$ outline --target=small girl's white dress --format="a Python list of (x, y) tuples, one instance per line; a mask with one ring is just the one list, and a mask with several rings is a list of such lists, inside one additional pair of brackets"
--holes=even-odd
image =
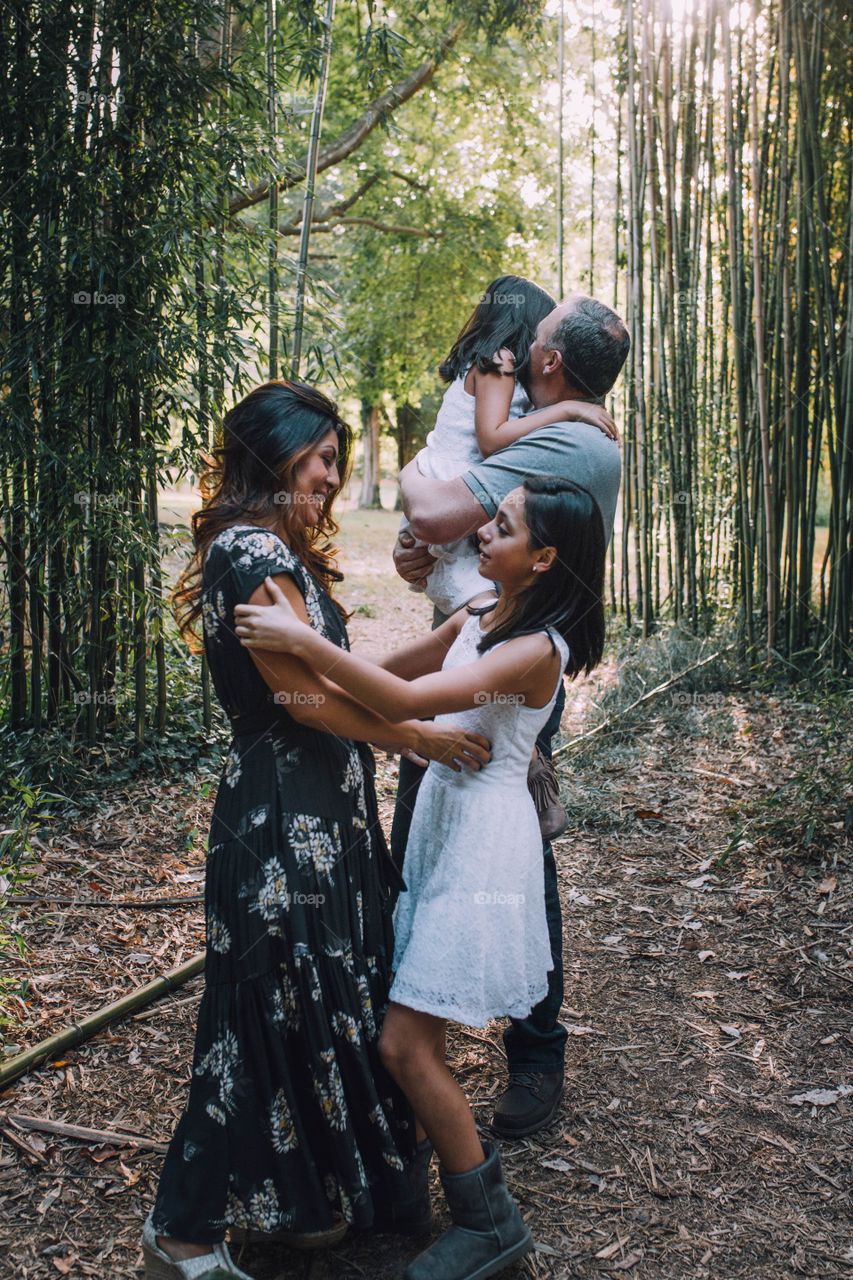
[[(415, 460), (422, 475), (439, 480), (455, 479), (483, 459), (477, 441), (475, 423), (475, 397), (465, 390), (466, 369), (446, 390), (433, 427)], [(468, 537), (447, 545), (430, 544), (428, 550), (438, 559), (427, 579), (425, 594), (439, 610), (448, 616), (490, 586), (479, 572), (479, 556), (472, 539)], [(517, 380), (507, 417), (516, 418), (527, 412), (532, 406)], [(399, 531), (409, 530), (408, 522), (403, 516)]]
[[(527, 786), (528, 767), (535, 739), (552, 712), (568, 658), (568, 645), (554, 629), (548, 628), (561, 657), (561, 673), (549, 703), (541, 708), (530, 708), (509, 695), (487, 695), (477, 708), (435, 718), (484, 735), (492, 744), (491, 762), (478, 772), (463, 769), (460, 773), (431, 761), (418, 791), (403, 868), (408, 891), (400, 894), (394, 919), (395, 945), (391, 1001), (469, 1026), (484, 1027), (490, 1019), (504, 1015), (523, 1019), (544, 996), (552, 963), (545, 907), (542, 839), (534, 803)], [(478, 617), (468, 616), (446, 656), (442, 670), (478, 661), (476, 646), (482, 634)]]

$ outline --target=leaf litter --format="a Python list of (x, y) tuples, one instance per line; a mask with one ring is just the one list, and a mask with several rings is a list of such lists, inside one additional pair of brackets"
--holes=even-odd
[[(853, 1261), (850, 1233), (851, 906), (848, 831), (819, 856), (759, 840), (716, 865), (713, 857), (731, 844), (733, 791), (720, 780), (749, 778), (752, 791), (765, 791), (809, 761), (818, 706), (805, 707), (780, 741), (778, 699), (759, 691), (719, 697), (730, 732), (700, 731), (685, 737), (667, 717), (645, 723), (634, 745), (571, 765), (570, 793), (594, 796), (598, 808), (555, 844), (564, 914), (566, 1092), (558, 1120), (545, 1132), (501, 1147), (506, 1176), (536, 1239), (536, 1249), (509, 1274), (531, 1278), (627, 1275), (649, 1280), (779, 1280), (840, 1275)], [(0, 1095), (0, 1246), (20, 1280), (66, 1276), (141, 1277), (140, 1228), (153, 1198), (162, 1158), (158, 1151), (19, 1129), (7, 1118), (17, 1113), (165, 1142), (174, 1130), (186, 1096), (201, 978), (18, 1081)], [(29, 951), (13, 968), (21, 986), (6, 1050), (18, 1051), (189, 958), (203, 946), (202, 904), (190, 900), (176, 911), (30, 904), (18, 913)], [(211, 797), (201, 798), (198, 779), (140, 781), (103, 799), (94, 814), (51, 834), (29, 888), (52, 899), (89, 895), (126, 899), (197, 897)], [(423, 1245), (416, 1241), (365, 1235), (315, 1257), (278, 1248), (244, 1250), (239, 1260), (261, 1280), (392, 1280)], [(500, 1022), (483, 1031), (451, 1028), (448, 1053), (484, 1133), (506, 1077)], [(400, 598), (389, 593), (369, 618), (354, 618), (352, 630), (374, 643), (396, 614)], [(393, 807), (397, 765), (379, 752), (378, 793), (387, 831)], [(563, 725), (566, 738), (583, 728), (571, 696)], [(438, 1229), (448, 1224), (433, 1163), (432, 1178)]]

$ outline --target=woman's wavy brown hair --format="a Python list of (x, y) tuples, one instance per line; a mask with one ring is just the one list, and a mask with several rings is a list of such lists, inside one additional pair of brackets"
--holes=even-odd
[[(297, 467), (331, 429), (338, 439), (338, 466), (342, 486), (348, 478), (352, 451), (352, 431), (339, 416), (336, 404), (318, 390), (298, 382), (272, 380), (254, 389), (224, 416), (221, 443), (215, 447), (200, 478), (203, 507), (192, 516), (193, 554), (171, 595), (181, 635), (195, 653), (203, 648), (195, 628), (202, 611), (203, 565), (208, 548), (215, 535), (238, 522), (255, 523), (273, 518), (287, 545), (328, 592), (343, 577), (336, 565), (337, 548), (330, 541), (340, 528), (332, 516), (334, 492), (323, 506), (318, 524), (308, 528), (300, 517), (299, 504), (288, 501)], [(338, 601), (333, 601), (345, 620), (349, 616)]]

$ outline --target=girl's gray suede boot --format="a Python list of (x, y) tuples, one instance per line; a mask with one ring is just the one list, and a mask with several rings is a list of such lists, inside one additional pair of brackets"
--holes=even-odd
[(497, 1147), (491, 1143), (483, 1143), (485, 1162), (464, 1174), (449, 1174), (441, 1168), (440, 1176), (453, 1224), (431, 1247), (414, 1259), (404, 1273), (405, 1280), (483, 1280), (500, 1272), (527, 1253), (533, 1246), (532, 1237), (504, 1181)]

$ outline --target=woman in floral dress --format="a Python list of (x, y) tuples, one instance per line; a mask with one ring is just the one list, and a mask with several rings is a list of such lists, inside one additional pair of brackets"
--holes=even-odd
[(237, 603), (268, 601), (264, 577), (273, 576), (303, 620), (343, 650), (349, 648), (343, 614), (329, 590), (340, 577), (328, 539), (337, 529), (329, 510), (349, 461), (350, 435), (330, 400), (302, 384), (270, 382), (256, 389), (227, 414), (215, 465), (205, 482), (205, 506), (193, 519), (195, 554), (176, 594), (179, 619), (186, 635), (200, 616), (212, 680), (234, 735), (220, 782), (209, 838), (205, 892), (207, 956), (188, 1103), (168, 1150), (154, 1208), (142, 1234), (147, 1276), (160, 1278), (244, 1276), (231, 1259), (223, 1238), (230, 1227), (302, 1237), (331, 1232), (340, 1220), (360, 1228), (404, 1222), (412, 1202), (416, 1131), (411, 1109), (381, 1064), (377, 1048), (393, 961), (392, 905), (399, 881), (378, 820), (370, 743), (476, 769), (489, 758), (484, 738), (419, 720), (392, 725), (286, 654), (246, 651), (235, 634), (233, 612)]

